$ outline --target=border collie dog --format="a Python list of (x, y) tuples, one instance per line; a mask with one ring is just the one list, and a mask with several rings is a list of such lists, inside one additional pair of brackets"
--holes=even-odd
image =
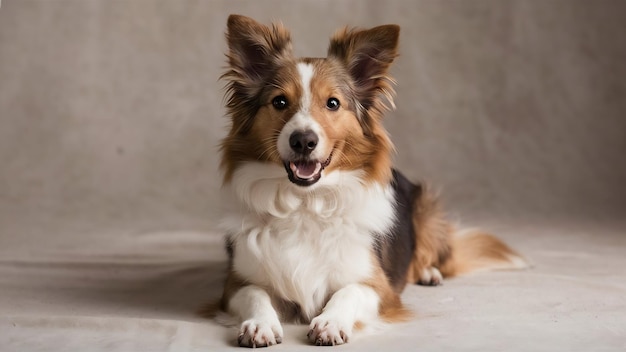
[(309, 323), (308, 339), (315, 345), (339, 345), (349, 341), (354, 331), (377, 322), (392, 322), (406, 319), (411, 315), (402, 305), (400, 295), (406, 284), (437, 285), (446, 277), (478, 270), (526, 267), (524, 259), (499, 240), (485, 233), (455, 230), (438, 209), (436, 198), (422, 185), (413, 183), (392, 167), (393, 144), (382, 124), (384, 112), (393, 106), (393, 80), (387, 71), (397, 55), (399, 26), (384, 25), (368, 29), (342, 29), (331, 38), (326, 58), (297, 58), (293, 56), (289, 32), (281, 24), (263, 25), (248, 17), (231, 15), (227, 22), (228, 66), (222, 78), (227, 82), (227, 110), (232, 126), (221, 144), (224, 202), (228, 209), (221, 220), (227, 236), (228, 272), (219, 308), (239, 321), (238, 345), (248, 347), (261, 347), (281, 343), (283, 336), (281, 321)]

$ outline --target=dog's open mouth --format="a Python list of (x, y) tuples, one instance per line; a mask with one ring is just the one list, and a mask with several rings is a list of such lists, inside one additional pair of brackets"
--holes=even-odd
[(287, 170), (289, 180), (299, 186), (309, 186), (315, 184), (321, 178), (321, 174), (325, 167), (329, 166), (332, 156), (332, 152), (329, 157), (324, 161), (321, 162), (316, 160), (302, 160), (288, 161), (284, 162), (285, 169)]

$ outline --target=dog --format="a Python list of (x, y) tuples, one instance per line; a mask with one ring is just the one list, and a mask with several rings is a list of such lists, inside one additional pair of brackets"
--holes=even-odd
[(290, 34), (281, 24), (263, 25), (245, 16), (231, 15), (227, 21), (228, 67), (222, 77), (226, 82), (226, 107), (231, 123), (228, 133), (221, 143), (221, 169), (223, 173), (223, 202), (228, 211), (223, 215), (222, 226), (227, 235), (228, 271), (219, 307), (241, 323), (237, 343), (245, 347), (263, 347), (281, 343), (283, 338), (282, 321), (309, 323), (308, 341), (316, 345), (339, 345), (348, 342), (355, 331), (372, 324), (407, 320), (412, 315), (402, 304), (400, 295), (407, 284), (439, 285), (443, 278), (478, 270), (524, 268), (527, 264), (524, 258), (496, 238), (480, 232), (455, 230), (439, 209), (436, 198), (424, 185), (412, 183), (392, 166), (393, 145), (382, 123), (384, 113), (393, 108), (393, 82), (388, 69), (396, 57), (400, 28), (396, 25), (384, 25), (368, 29), (341, 29), (331, 39), (326, 58), (295, 58), (292, 52)]

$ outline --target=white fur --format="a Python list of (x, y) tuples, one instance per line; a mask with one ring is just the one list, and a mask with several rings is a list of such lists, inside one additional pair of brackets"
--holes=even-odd
[(316, 149), (311, 154), (311, 159), (316, 159), (321, 162), (325, 161), (329, 155), (323, 154), (327, 152), (327, 147), (326, 136), (324, 130), (316, 121), (311, 114), (312, 93), (311, 92), (311, 79), (314, 74), (314, 70), (312, 65), (304, 63), (298, 63), (297, 67), (300, 77), (300, 82), (303, 93), (299, 105), (299, 109), (289, 121), (285, 124), (278, 137), (277, 147), (279, 154), (283, 160), (292, 160), (294, 157), (294, 153), (289, 144), (289, 138), (294, 132), (311, 130), (318, 135), (319, 139)]
[(421, 283), (428, 284), (436, 284), (434, 285), (440, 284), (443, 280), (443, 276), (439, 270), (437, 268), (433, 267), (428, 267), (422, 269), (419, 274), (419, 278)]
[(229, 303), (229, 311), (244, 321), (241, 326), (239, 336), (239, 345), (251, 347), (273, 345), (282, 342), (283, 331), (276, 312), (272, 307), (271, 300), (267, 292), (260, 288), (250, 285), (242, 288), (234, 294)]
[(371, 277), (374, 259), (372, 250), (375, 237), (386, 233), (394, 223), (394, 194), (390, 185), (364, 184), (360, 172), (337, 171), (323, 175), (319, 182), (309, 187), (301, 187), (290, 183), (282, 166), (263, 163), (250, 162), (242, 164), (235, 172), (231, 182), (224, 190), (226, 194), (224, 202), (231, 200), (231, 207), (226, 211), (223, 226), (235, 244), (234, 269), (242, 278), (255, 285), (268, 288), (282, 298), (299, 304), (306, 318), (310, 319), (321, 311), (325, 302), (332, 294), (349, 285), (358, 283)]
[(379, 295), (370, 287), (359, 284), (353, 284), (345, 287), (336, 292), (329, 301), (321, 314), (312, 320), (308, 337), (313, 343), (324, 345), (336, 345), (346, 343), (352, 335), (352, 329), (356, 321), (369, 322), (376, 318), (378, 313)]
[(303, 94), (300, 107), (303, 112), (310, 112), (310, 108), (312, 100), (311, 85), (311, 80), (314, 74), (314, 70), (311, 64), (302, 63), (298, 63), (297, 68), (300, 75), (302, 90), (303, 88)]
[[(282, 165), (256, 162), (247, 162), (238, 165), (229, 184), (224, 187), (222, 204), (226, 205), (222, 223), (224, 229), (234, 244), (233, 270), (249, 284), (237, 292), (229, 301), (229, 311), (241, 321), (240, 344), (244, 346), (256, 346), (274, 344), (282, 340), (282, 330), (270, 295), (299, 304), (304, 319), (312, 320), (310, 338), (319, 344), (340, 344), (348, 341), (356, 321), (370, 322), (377, 317), (379, 297), (373, 289), (359, 283), (371, 278), (376, 260), (373, 250), (376, 237), (388, 233), (394, 221), (394, 192), (391, 186), (363, 182), (361, 171), (322, 171), (322, 178), (316, 183), (307, 187), (298, 186), (290, 182)], [(320, 138), (317, 147), (310, 156), (314, 159), (326, 160), (327, 139), (324, 131), (311, 115), (311, 81), (314, 71), (312, 65), (301, 63), (298, 66), (303, 92), (298, 111), (285, 125), (278, 136), (277, 149), (284, 160), (293, 159), (289, 138), (295, 131), (313, 130)]]

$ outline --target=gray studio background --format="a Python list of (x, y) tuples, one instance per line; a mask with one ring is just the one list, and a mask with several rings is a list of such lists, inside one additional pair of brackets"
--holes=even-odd
[(219, 183), (217, 145), (227, 123), (222, 106), (223, 83), (217, 80), (223, 68), (225, 19), (229, 13), (249, 14), (261, 21), (281, 20), (291, 29), (296, 53), (305, 56), (324, 56), (330, 34), (343, 25), (370, 26), (386, 23), (402, 25), (400, 54), (393, 72), (398, 81), (397, 110), (389, 115), (386, 124), (397, 147), (397, 166), (413, 179), (426, 179), (442, 190), (449, 210), (474, 211), (479, 209), (533, 212), (548, 216), (620, 213), (626, 203), (626, 98), (626, 46), (624, 42), (626, 6), (617, 1), (469, 1), (365, 1), (228, 2), (224, 1), (4, 1), (0, 16), (0, 194), (5, 208), (26, 207), (20, 211), (65, 209), (82, 212), (99, 207), (131, 207), (141, 213), (155, 207), (175, 207), (201, 217)]
[[(605, 0), (349, 1), (285, 1), (3, 0), (0, 9), (0, 306), (3, 316), (63, 315), (141, 317), (187, 320), (209, 291), (218, 292), (224, 258), (212, 216), (220, 183), (218, 144), (227, 127), (220, 76), (225, 64), (225, 25), (229, 13), (247, 14), (264, 23), (279, 19), (291, 30), (296, 55), (324, 56), (332, 32), (345, 25), (367, 27), (394, 22), (401, 26), (400, 56), (392, 70), (398, 82), (396, 106), (385, 122), (397, 147), (396, 164), (409, 178), (427, 180), (438, 189), (452, 218), (473, 225), (486, 225), (538, 262), (537, 270), (521, 276), (502, 276), (500, 280), (521, 283), (521, 289), (501, 293), (503, 297), (526, 291), (525, 298), (550, 298), (558, 289), (529, 294), (527, 288), (576, 285), (576, 279), (561, 283), (562, 275), (585, 272), (590, 281), (611, 268), (622, 268), (626, 198), (626, 2)], [(594, 346), (593, 340), (624, 342), (607, 332), (585, 326), (591, 318), (577, 310), (594, 311), (599, 292), (555, 297), (553, 307), (563, 303), (578, 320), (563, 331), (549, 319), (542, 326), (531, 312), (551, 312), (538, 301), (498, 306), (482, 291), (471, 298), (483, 297), (497, 318), (511, 309), (528, 320), (507, 319), (519, 331), (536, 333), (537, 339), (520, 338), (518, 347), (533, 351), (535, 342), (550, 346), (553, 336), (576, 336), (569, 347)], [(14, 330), (23, 321), (6, 319), (15, 350), (33, 350), (14, 342), (39, 337), (50, 347), (63, 342), (34, 328)], [(604, 323), (625, 326), (607, 305)], [(606, 298), (613, 291), (602, 289), (602, 298), (623, 307), (623, 298)], [(506, 327), (506, 323), (484, 327), (487, 336)], [(462, 291), (466, 281), (460, 280), (442, 288)], [(204, 291), (198, 285), (209, 275), (212, 286)], [(157, 343), (160, 337), (146, 331), (146, 341)], [(614, 273), (603, 281), (613, 283), (624, 274)], [(45, 326), (84, 326), (77, 323), (51, 323)], [(78, 341), (64, 350), (85, 350)], [(213, 256), (218, 264), (208, 267), (204, 261)], [(441, 307), (434, 303), (419, 305), (423, 309)], [(441, 291), (414, 291), (436, 296)], [(483, 335), (473, 331), (467, 341)], [(477, 347), (491, 339), (475, 340)], [(216, 239), (208, 244), (203, 236)]]

